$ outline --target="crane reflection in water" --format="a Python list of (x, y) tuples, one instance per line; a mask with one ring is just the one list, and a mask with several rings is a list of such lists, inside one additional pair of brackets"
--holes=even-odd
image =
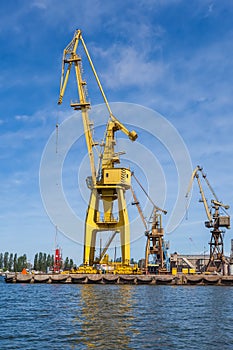
[(135, 290), (131, 285), (111, 286), (105, 287), (101, 285), (83, 285), (80, 291), (79, 306), (79, 312), (75, 317), (73, 321), (73, 327), (77, 333), (75, 338), (78, 339), (79, 345), (84, 345), (88, 347), (107, 349), (114, 348), (131, 349), (130, 343), (131, 339), (137, 335), (138, 331), (133, 326), (134, 316), (133, 314), (136, 301), (134, 297)]

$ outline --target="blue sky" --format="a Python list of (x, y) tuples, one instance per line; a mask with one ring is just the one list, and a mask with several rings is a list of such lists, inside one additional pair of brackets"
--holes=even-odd
[[(52, 253), (55, 247), (55, 228), (46, 213), (40, 196), (39, 173), (41, 157), (45, 146), (57, 122), (62, 123), (72, 112), (68, 102), (76, 93), (70, 83), (62, 106), (57, 106), (59, 90), (62, 52), (73, 36), (75, 30), (80, 27), (109, 101), (139, 104), (158, 112), (175, 127), (185, 142), (194, 167), (198, 164), (202, 165), (219, 198), (225, 203), (232, 205), (233, 143), (232, 137), (233, 127), (232, 113), (233, 109), (233, 26), (232, 22), (233, 4), (228, 1), (166, 1), (146, 0), (72, 1), (61, 2), (49, 0), (14, 0), (0, 3), (0, 23), (1, 66), (0, 85), (1, 174), (0, 229), (1, 251), (26, 253), (31, 260), (38, 251)], [(200, 253), (207, 249), (210, 235), (204, 224), (206, 218), (202, 204), (198, 203), (199, 194), (196, 182), (187, 219), (168, 236), (172, 252), (189, 253)], [(140, 142), (157, 158), (166, 180), (167, 190), (164, 206), (171, 212), (176, 196), (175, 166), (161, 143), (153, 141), (140, 131)], [(85, 154), (85, 144), (80, 141), (73, 149), (64, 172), (64, 186), (67, 190), (67, 196), (76, 210), (80, 210), (80, 216), (85, 217), (86, 204), (81, 208), (76, 209), (79, 189), (75, 189), (76, 173), (82, 159), (77, 156), (77, 164), (72, 161), (76, 156), (76, 151)], [(58, 240), (65, 256), (69, 255), (78, 263), (82, 261), (82, 246), (59, 233)], [(103, 102), (88, 68), (83, 64), (91, 103), (95, 105)], [(137, 258), (143, 257), (145, 241), (142, 233), (141, 239), (135, 239), (131, 248), (131, 256)], [(231, 230), (225, 233), (225, 252), (230, 251)], [(150, 168), (151, 174), (138, 173), (143, 177), (150, 177), (154, 170)], [(137, 226), (138, 231), (143, 232), (143, 226)], [(83, 169), (89, 171), (87, 162)], [(130, 208), (130, 218), (135, 214)], [(143, 203), (143, 196), (137, 192)], [(142, 122), (135, 119), (135, 123)]]

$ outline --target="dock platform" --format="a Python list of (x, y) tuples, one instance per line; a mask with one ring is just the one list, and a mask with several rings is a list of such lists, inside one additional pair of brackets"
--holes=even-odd
[(212, 275), (200, 274), (189, 275), (189, 274), (163, 275), (130, 275), (98, 274), (32, 274), (10, 273), (5, 274), (5, 283), (46, 283), (77, 284), (114, 284), (149, 285), (208, 285), (229, 286), (233, 286), (233, 276)]

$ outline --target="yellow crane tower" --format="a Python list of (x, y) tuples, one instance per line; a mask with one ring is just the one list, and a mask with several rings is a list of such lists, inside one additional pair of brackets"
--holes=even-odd
[[(138, 134), (134, 131), (130, 131), (113, 115), (99, 79), (82, 36), (81, 30), (76, 30), (72, 41), (68, 44), (64, 51), (62, 63), (62, 69), (59, 100), (58, 104), (62, 103), (63, 98), (71, 70), (74, 65), (78, 90), (79, 102), (69, 104), (76, 110), (81, 110), (83, 124), (90, 164), (91, 172), (91, 176), (87, 178), (87, 183), (88, 187), (91, 191), (89, 203), (86, 216), (85, 225), (84, 248), (83, 262), (84, 266), (92, 266), (95, 262), (96, 237), (97, 232), (106, 231), (112, 231), (115, 237), (116, 232), (120, 234), (122, 261), (123, 266), (128, 266), (130, 262), (130, 231), (127, 207), (125, 197), (125, 191), (129, 189), (131, 185), (131, 173), (130, 169), (123, 167), (115, 167), (115, 164), (120, 163), (119, 154), (115, 153), (115, 147), (116, 143), (115, 134), (119, 129), (128, 136), (131, 141), (135, 141)], [(92, 136), (93, 123), (90, 123), (88, 112), (91, 106), (87, 100), (87, 96), (85, 88), (86, 84), (82, 77), (82, 61), (80, 55), (77, 53), (78, 45), (81, 42), (103, 98), (109, 114), (109, 118), (106, 129), (103, 150), (99, 156), (99, 165), (98, 170), (95, 165), (94, 149), (97, 145)], [(118, 217), (113, 216), (113, 202), (117, 201), (118, 207), (117, 211)], [(103, 217), (101, 217), (101, 202), (103, 209)]]
[[(205, 226), (212, 229), (211, 232), (211, 239), (209, 243), (210, 247), (210, 254), (209, 261), (206, 268), (206, 271), (215, 271), (219, 272), (222, 270), (225, 260), (224, 255), (222, 230), (220, 230), (221, 227), (230, 228), (230, 217), (226, 211), (229, 207), (229, 205), (226, 205), (219, 201), (203, 170), (203, 167), (197, 166), (194, 170), (192, 174), (186, 195), (187, 199), (191, 190), (194, 179), (196, 178), (197, 180), (201, 196), (201, 202), (203, 202), (205, 210), (207, 217), (208, 221), (205, 221)], [(209, 189), (214, 199), (211, 200), (211, 206), (208, 205), (206, 197), (199, 177), (199, 173), (201, 174)], [(225, 212), (225, 215), (220, 214), (220, 208)]]

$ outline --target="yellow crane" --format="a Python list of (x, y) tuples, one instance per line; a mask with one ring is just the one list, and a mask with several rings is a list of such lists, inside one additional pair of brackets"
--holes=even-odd
[[(104, 231), (118, 233), (120, 234), (122, 261), (123, 266), (128, 266), (130, 262), (130, 231), (127, 207), (125, 197), (125, 191), (131, 188), (131, 173), (130, 169), (123, 167), (115, 167), (115, 164), (120, 163), (119, 154), (115, 152), (115, 148), (116, 142), (115, 137), (115, 133), (119, 130), (126, 134), (132, 142), (137, 139), (137, 133), (134, 131), (130, 131), (113, 115), (105, 94), (84, 41), (81, 30), (77, 30), (74, 34), (72, 41), (68, 44), (63, 53), (60, 92), (58, 104), (61, 104), (63, 99), (72, 66), (74, 66), (78, 92), (79, 102), (69, 104), (76, 110), (81, 110), (83, 124), (90, 164), (91, 172), (91, 176), (87, 178), (87, 185), (91, 191), (89, 203), (86, 216), (85, 225), (84, 247), (83, 262), (84, 266), (92, 266), (95, 262), (96, 236), (98, 232)], [(93, 139), (92, 130), (93, 126), (89, 119), (89, 114), (90, 104), (87, 100), (86, 83), (83, 79), (82, 74), (82, 61), (81, 57), (77, 52), (79, 43), (81, 43), (90, 65), (109, 114), (109, 118), (106, 129), (105, 134), (103, 150), (99, 155), (99, 165), (97, 170), (95, 165), (94, 148), (98, 145)], [(113, 202), (117, 201), (118, 207), (117, 211), (118, 217), (113, 216)], [(101, 217), (101, 203), (103, 208), (103, 217)]]
[[(191, 177), (186, 195), (187, 199), (191, 190), (194, 179), (196, 178), (198, 183), (199, 189), (201, 196), (201, 202), (203, 202), (205, 210), (207, 217), (208, 221), (205, 221), (205, 225), (207, 228), (211, 228), (211, 239), (209, 243), (210, 247), (210, 254), (209, 261), (206, 268), (206, 271), (215, 271), (219, 272), (223, 267), (225, 260), (224, 256), (223, 239), (221, 227), (230, 228), (230, 217), (226, 211), (229, 207), (229, 205), (224, 204), (218, 200), (218, 198), (208, 180), (206, 175), (203, 171), (203, 168), (198, 165), (194, 170)], [(199, 175), (200, 173), (211, 193), (213, 197), (210, 207), (208, 204)], [(220, 208), (224, 211), (225, 215), (220, 214)]]

